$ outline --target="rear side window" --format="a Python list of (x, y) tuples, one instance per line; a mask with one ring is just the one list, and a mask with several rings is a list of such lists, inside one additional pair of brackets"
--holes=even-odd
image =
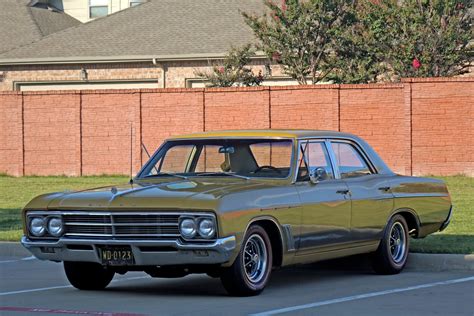
[(336, 161), (340, 172), (341, 178), (350, 178), (362, 176), (371, 174), (370, 168), (365, 160), (354, 146), (348, 143), (336, 142), (331, 142), (331, 145), (336, 158)]

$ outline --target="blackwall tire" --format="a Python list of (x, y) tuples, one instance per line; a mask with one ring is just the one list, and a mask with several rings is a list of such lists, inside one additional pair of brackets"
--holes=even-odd
[(408, 231), (408, 226), (405, 219), (402, 215), (394, 215), (385, 228), (383, 237), (377, 250), (373, 255), (372, 262), (372, 266), (376, 273), (381, 274), (396, 274), (401, 272), (405, 266), (408, 258), (410, 241)]
[(223, 270), (221, 276), (221, 280), (224, 287), (230, 295), (237, 296), (252, 296), (260, 294), (264, 289), (268, 282), (271, 273), (273, 260), (271, 243), (267, 233), (261, 226), (253, 225), (248, 230), (243, 241), (239, 254), (232, 266)]
[(64, 262), (64, 268), (67, 278), (71, 284), (76, 288), (82, 290), (102, 290), (106, 288), (113, 278), (115, 273), (97, 263), (83, 262)]

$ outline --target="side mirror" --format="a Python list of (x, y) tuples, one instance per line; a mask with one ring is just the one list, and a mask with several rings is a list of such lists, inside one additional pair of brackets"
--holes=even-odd
[(327, 178), (327, 174), (324, 168), (320, 167), (316, 168), (311, 170), (309, 175), (310, 181), (312, 184), (316, 184), (323, 180)]

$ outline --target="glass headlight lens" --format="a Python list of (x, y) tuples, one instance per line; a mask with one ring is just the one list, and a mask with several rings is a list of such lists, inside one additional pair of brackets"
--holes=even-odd
[(199, 224), (199, 228), (198, 231), (200, 236), (204, 238), (211, 238), (214, 236), (215, 232), (215, 226), (214, 222), (210, 219), (202, 219)]
[(40, 217), (35, 217), (30, 219), (30, 223), (29, 228), (31, 234), (38, 237), (43, 236), (46, 230), (46, 224), (44, 218)]
[(196, 223), (194, 219), (193, 219), (188, 218), (181, 221), (179, 229), (182, 236), (189, 239), (195, 237), (197, 232), (197, 227)]
[(52, 217), (48, 222), (48, 231), (52, 236), (57, 237), (61, 236), (64, 230), (64, 226), (61, 218), (57, 217)]

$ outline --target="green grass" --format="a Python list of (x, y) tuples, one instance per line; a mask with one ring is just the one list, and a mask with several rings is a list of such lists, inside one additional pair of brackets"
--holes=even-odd
[(449, 253), (474, 254), (474, 178), (461, 176), (452, 176), (450, 177), (436, 177), (443, 180), (447, 183), (454, 207), (450, 225), (442, 232), (430, 235), (423, 239), (413, 239), (410, 247), (412, 252), (435, 253)]
[[(42, 193), (94, 187), (106, 185), (123, 183), (127, 181), (128, 177), (116, 176), (84, 177), (23, 177), (17, 178), (0, 175), (0, 240), (18, 241), (22, 235), (20, 217), (21, 208), (34, 197)], [(413, 252), (438, 253), (455, 253), (474, 254), (474, 178), (458, 176), (440, 178), (446, 181), (455, 207), (451, 223), (445, 231), (431, 235), (423, 239), (412, 240), (411, 248)]]
[(59, 176), (51, 177), (38, 177), (34, 176), (22, 177), (11, 177), (0, 174), (0, 240), (9, 241), (19, 241), (22, 235), (21, 224), (21, 208), (29, 202), (34, 197), (44, 193), (78, 189), (82, 189), (116, 184), (125, 183), (129, 178), (122, 176), (72, 177)]

